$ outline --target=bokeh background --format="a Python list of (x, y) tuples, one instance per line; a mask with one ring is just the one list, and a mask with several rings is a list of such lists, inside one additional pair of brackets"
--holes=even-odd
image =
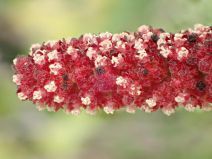
[(198, 110), (193, 113), (189, 113), (182, 109), (178, 109), (176, 114), (168, 117), (160, 112), (149, 114), (138, 111), (133, 115), (128, 114), (123, 111), (116, 112), (115, 115), (106, 115), (101, 111), (95, 116), (91, 116), (83, 113), (79, 116), (70, 116), (61, 111), (54, 113), (44, 111), (40, 113), (31, 102), (20, 102), (15, 94), (16, 90), (16, 86), (11, 82), (12, 71), (11, 66), (13, 58), (19, 55), (28, 53), (29, 48), (32, 43), (41, 43), (48, 40), (60, 39), (68, 37), (78, 37), (83, 33), (90, 32), (95, 33), (107, 31), (111, 32), (134, 31), (139, 25), (146, 24), (163, 28), (167, 31), (174, 32), (190, 27), (197, 23), (208, 25), (212, 24), (212, 0), (0, 0), (0, 159), (86, 159), (146, 159), (150, 158), (161, 159), (186, 159), (190, 158), (195, 159), (212, 159), (212, 113)]

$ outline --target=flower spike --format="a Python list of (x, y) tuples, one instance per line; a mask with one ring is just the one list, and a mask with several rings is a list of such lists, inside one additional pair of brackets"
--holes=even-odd
[(132, 33), (126, 32), (116, 34), (112, 34), (107, 32), (98, 34), (85, 34), (78, 38), (64, 39), (56, 41), (48, 41), (41, 44), (36, 44), (32, 45), (28, 56), (20, 56), (13, 60), (15, 71), (15, 75), (13, 75), (13, 81), (17, 86), (17, 95), (20, 100), (29, 100), (36, 104), (39, 110), (46, 109), (56, 111), (63, 108), (67, 113), (78, 115), (83, 107), (90, 114), (95, 114), (99, 108), (110, 114), (121, 108), (125, 108), (127, 112), (132, 113), (138, 108), (146, 112), (153, 112), (157, 110), (162, 110), (165, 114), (170, 115), (175, 112), (175, 108), (179, 106), (183, 107), (189, 111), (194, 111), (196, 107), (205, 110), (212, 110), (212, 27), (198, 24), (192, 29), (188, 29), (174, 34), (166, 32), (163, 30), (144, 25), (139, 27), (137, 31)]

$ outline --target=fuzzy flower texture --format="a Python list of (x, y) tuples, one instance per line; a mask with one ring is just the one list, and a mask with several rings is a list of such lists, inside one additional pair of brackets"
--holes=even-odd
[(127, 112), (134, 113), (136, 109), (140, 109), (146, 112), (153, 112), (161, 109), (166, 115), (170, 115), (175, 112), (175, 107), (183, 107), (189, 111), (194, 111), (196, 108), (206, 110), (212, 110), (212, 27), (198, 24), (192, 29), (183, 30), (175, 34), (166, 32), (162, 29), (152, 27), (144, 25), (139, 27), (136, 32), (124, 32), (117, 34), (113, 34), (108, 32), (97, 34), (85, 34), (77, 38), (64, 39), (56, 41), (48, 41), (41, 44), (36, 44), (32, 45), (28, 56), (20, 56), (13, 60), (15, 73), (13, 80), (17, 86), (17, 95), (20, 100), (29, 100), (36, 104), (39, 110), (46, 109), (56, 111), (63, 109), (68, 113), (78, 115), (83, 108), (90, 114), (94, 114), (97, 110), (102, 109), (107, 113), (112, 114), (116, 109), (125, 108)]

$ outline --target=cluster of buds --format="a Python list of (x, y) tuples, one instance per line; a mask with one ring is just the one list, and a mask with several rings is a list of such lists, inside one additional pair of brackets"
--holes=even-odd
[(136, 109), (140, 109), (146, 112), (153, 112), (161, 109), (167, 115), (174, 113), (176, 107), (183, 107), (189, 111), (193, 111), (197, 108), (205, 110), (212, 110), (212, 27), (198, 24), (192, 29), (183, 30), (175, 34), (166, 32), (162, 29), (152, 27), (144, 25), (139, 27), (136, 32), (124, 32), (117, 34), (113, 34), (108, 32), (97, 34), (85, 34), (77, 38), (64, 39), (56, 41), (48, 41), (41, 44), (36, 44), (32, 45), (28, 56), (20, 56), (13, 60), (15, 73), (13, 80), (17, 86), (17, 95), (20, 100), (29, 100), (36, 104), (39, 110), (46, 109), (56, 111), (63, 109), (68, 113), (78, 115), (83, 108), (90, 114), (94, 114), (97, 110), (102, 109), (107, 113), (111, 113), (121, 108), (125, 108), (127, 112), (134, 113)]

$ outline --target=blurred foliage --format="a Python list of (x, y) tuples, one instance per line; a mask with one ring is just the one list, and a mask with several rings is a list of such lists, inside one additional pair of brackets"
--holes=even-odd
[(124, 31), (134, 31), (139, 25), (146, 24), (163, 28), (168, 31), (173, 32), (186, 28), (191, 27), (196, 23), (201, 23), (207, 25), (211, 25), (212, 19), (212, 0), (115, 0), (4, 0), (0, 0), (0, 158), (3, 159), (54, 159), (58, 158), (71, 159), (69, 158), (78, 159), (88, 158), (97, 159), (127, 159), (131, 158), (135, 159), (146, 158), (166, 159), (170, 158), (175, 159), (199, 158), (208, 159), (212, 159), (212, 128), (211, 123), (212, 119), (211, 112), (204, 113), (200, 111), (189, 113), (179, 108), (176, 114), (170, 117), (166, 117), (160, 112), (149, 114), (137, 111), (135, 115), (131, 115), (121, 111), (114, 114), (116, 115), (106, 115), (102, 112), (94, 116), (90, 116), (83, 113), (78, 117), (65, 115), (62, 111), (57, 113), (45, 112), (38, 112), (30, 102), (20, 102), (17, 98), (15, 85), (11, 82), (12, 70), (11, 68), (12, 60), (17, 54), (27, 54), (29, 48), (32, 43), (41, 43), (44, 41), (79, 36), (84, 33), (89, 32), (96, 33), (105, 31), (109, 31), (113, 33)]

